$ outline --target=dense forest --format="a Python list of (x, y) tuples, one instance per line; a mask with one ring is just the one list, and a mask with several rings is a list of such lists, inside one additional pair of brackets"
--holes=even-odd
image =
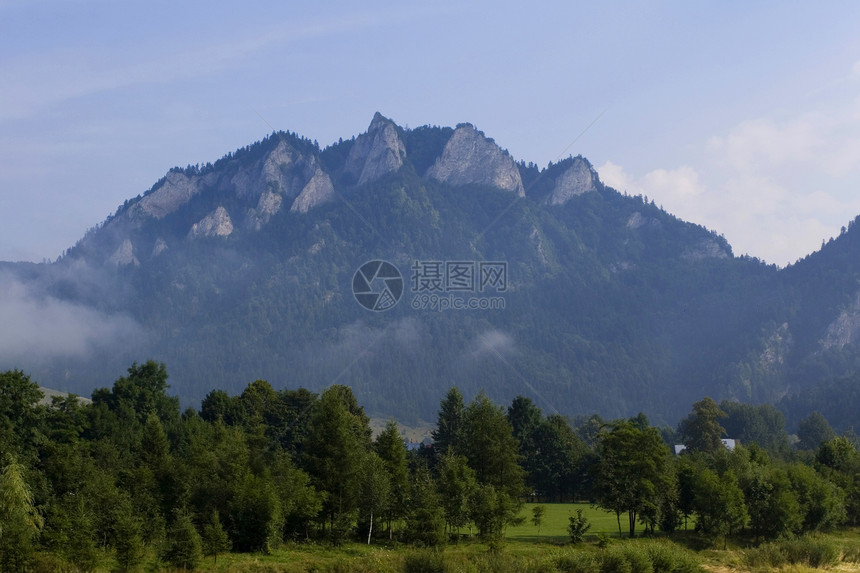
[[(615, 513), (620, 535), (667, 535), (690, 526), (715, 542), (740, 534), (755, 542), (860, 523), (860, 456), (854, 434), (838, 436), (818, 412), (801, 421), (794, 445), (786, 432), (782, 414), (773, 407), (700, 399), (676, 428), (652, 426), (645, 415), (608, 421), (597, 415), (569, 419), (557, 414), (545, 415), (530, 399), (519, 396), (504, 408), (480, 392), (468, 403), (454, 386), (440, 400), (432, 444), (409, 448), (395, 420), (373, 437), (367, 415), (349, 387), (335, 384), (317, 394), (301, 388), (275, 391), (264, 379), (252, 382), (237, 396), (213, 389), (197, 409), (180, 410), (179, 399), (169, 394), (164, 363), (133, 364), (111, 387), (94, 391), (91, 403), (71, 396), (44, 401), (39, 386), (20, 370), (0, 373), (0, 570), (23, 571), (38, 560), (82, 572), (106, 564), (121, 571), (137, 568), (145, 554), (154, 552), (165, 567), (193, 569), (225, 552), (267, 552), (286, 542), (391, 543), (436, 547), (470, 537), (501, 544), (505, 529), (518, 521), (522, 502), (583, 500)], [(722, 444), (725, 436), (738, 441), (732, 450)], [(676, 443), (686, 446), (681, 455), (672, 455)]]

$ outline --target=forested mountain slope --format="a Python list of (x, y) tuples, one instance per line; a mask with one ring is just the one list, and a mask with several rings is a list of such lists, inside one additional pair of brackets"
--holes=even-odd
[[(212, 164), (173, 169), (146, 193), (130, 200), (53, 264), (2, 264), (0, 279), (27, 290), (21, 300), (52, 301), (90, 328), (83, 349), (53, 353), (13, 349), (3, 354), (0, 369), (23, 368), (44, 385), (85, 394), (116, 379), (131, 362), (153, 358), (167, 364), (173, 391), (192, 406), (215, 387), (235, 393), (254, 379), (266, 379), (276, 388), (322, 388), (334, 383), (350, 385), (369, 413), (409, 421), (431, 419), (446, 388), (457, 384), (468, 397), (481, 389), (500, 403), (525, 394), (546, 410), (568, 415), (597, 412), (610, 418), (645, 411), (656, 422), (673, 423), (701, 396), (771, 403), (829, 377), (853, 373), (860, 336), (856, 228), (851, 229), (820, 251), (785, 271), (748, 257), (735, 257), (726, 241), (714, 232), (676, 218), (643, 197), (626, 196), (604, 185), (586, 158), (572, 157), (542, 169), (518, 162), (472, 125), (404, 129), (377, 113), (364, 135), (323, 148), (293, 133), (275, 133)], [(369, 260), (388, 260), (402, 275), (403, 294), (397, 305), (380, 313), (365, 309), (353, 295), (355, 271)], [(475, 283), (433, 283), (431, 274), (447, 264), (454, 270), (475, 272)], [(473, 300), (493, 308), (431, 310), (437, 298)], [(481, 263), (503, 265), (506, 282), (480, 286)]]

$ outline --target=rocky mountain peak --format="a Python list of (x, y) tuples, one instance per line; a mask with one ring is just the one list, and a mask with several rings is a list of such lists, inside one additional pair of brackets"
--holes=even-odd
[(514, 192), (520, 196), (524, 196), (524, 188), (518, 168), (510, 155), (470, 124), (459, 125), (445, 146), (441, 155), (427, 172), (427, 177), (453, 185), (480, 184), (487, 185)]
[(571, 165), (557, 178), (549, 199), (550, 205), (563, 205), (573, 197), (596, 189), (595, 184), (598, 180), (597, 174), (588, 161), (580, 156), (572, 160)]
[(367, 131), (358, 137), (350, 150), (344, 169), (359, 185), (378, 179), (386, 174), (399, 170), (403, 163), (406, 153), (405, 145), (400, 136), (396, 125), (389, 119), (376, 112)]

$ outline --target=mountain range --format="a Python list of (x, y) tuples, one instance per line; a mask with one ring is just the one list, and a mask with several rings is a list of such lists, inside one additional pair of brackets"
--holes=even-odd
[[(22, 368), (44, 385), (85, 395), (116, 380), (133, 361), (156, 360), (166, 363), (173, 392), (193, 407), (213, 388), (237, 393), (255, 379), (266, 379), (275, 387), (320, 389), (334, 383), (349, 384), (369, 413), (411, 422), (432, 420), (446, 389), (456, 384), (467, 397), (482, 389), (500, 403), (525, 395), (546, 411), (614, 417), (646, 412), (656, 423), (675, 423), (701, 397), (782, 404), (790, 423), (806, 414), (806, 405), (827, 388), (854, 388), (860, 359), (860, 233), (855, 222), (813, 254), (784, 269), (747, 256), (736, 257), (727, 241), (715, 232), (673, 216), (644, 197), (625, 195), (603, 184), (587, 158), (571, 157), (543, 168), (517, 160), (474, 126), (402, 128), (377, 112), (365, 133), (324, 148), (294, 133), (278, 132), (209, 164), (174, 168), (143, 194), (128, 200), (53, 263), (0, 263), (1, 310), (15, 321), (0, 340), (0, 369)], [(834, 423), (850, 426), (850, 413)]]

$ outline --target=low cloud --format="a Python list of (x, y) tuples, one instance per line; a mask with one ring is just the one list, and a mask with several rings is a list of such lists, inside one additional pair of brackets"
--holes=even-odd
[(0, 369), (25, 368), (52, 359), (75, 358), (85, 358), (95, 351), (125, 346), (141, 340), (144, 336), (143, 328), (130, 317), (123, 315), (110, 315), (79, 304), (62, 301), (56, 298), (37, 294), (17, 279), (8, 275), (0, 275), (0, 325)]
[[(597, 169), (606, 184), (630, 195), (644, 195), (677, 216), (724, 234), (737, 254), (749, 254), (779, 265), (787, 265), (818, 249), (822, 241), (839, 234), (841, 227), (860, 213), (860, 197), (856, 194), (860, 180), (860, 98), (853, 97), (835, 105), (807, 110), (792, 117), (761, 117), (743, 120), (724, 132), (701, 142), (697, 150), (699, 160), (692, 165), (655, 169), (643, 174), (629, 174), (622, 165), (609, 161)], [(854, 65), (852, 75), (857, 76), (859, 63)]]
[(500, 355), (505, 357), (511, 354), (515, 351), (515, 346), (513, 338), (505, 332), (495, 329), (478, 334), (473, 340), (470, 345), (469, 355), (473, 358), (478, 358), (486, 356), (496, 357)]

